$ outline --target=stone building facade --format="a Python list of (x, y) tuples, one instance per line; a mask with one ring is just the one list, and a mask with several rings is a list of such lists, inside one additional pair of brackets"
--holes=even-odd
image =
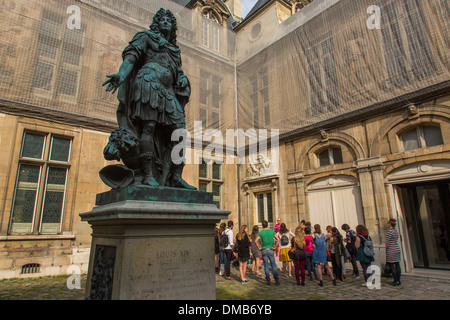
[[(351, 0), (303, 1), (260, 0), (243, 20), (239, 0), (120, 1), (116, 0), (36, 1), (8, 0), (1, 3), (0, 70), (0, 149), (4, 155), (0, 161), (0, 277), (19, 277), (69, 273), (73, 265), (83, 273), (87, 269), (91, 236), (89, 224), (80, 221), (79, 213), (90, 211), (95, 204), (95, 194), (109, 190), (99, 179), (98, 171), (109, 163), (101, 155), (110, 134), (115, 127), (116, 97), (105, 92), (101, 85), (107, 74), (115, 73), (121, 62), (121, 51), (135, 33), (146, 28), (156, 10), (163, 6), (175, 12), (178, 22), (178, 43), (182, 51), (183, 67), (191, 82), (192, 94), (186, 110), (187, 127), (191, 135), (188, 163), (184, 171), (186, 182), (213, 193), (215, 202), (222, 209), (232, 211), (229, 218), (239, 225), (260, 225), (264, 219), (273, 225), (279, 216), (292, 231), (303, 218), (321, 226), (366, 224), (376, 245), (376, 263), (384, 264), (384, 239), (389, 218), (397, 218), (401, 239), (403, 265), (407, 271), (416, 267), (448, 269), (449, 196), (450, 188), (450, 70), (448, 6), (445, 1), (424, 1), (419, 9), (414, 0), (395, 5), (384, 5), (382, 1)], [(243, 148), (246, 162), (238, 163), (239, 150), (232, 134), (224, 148), (214, 148), (213, 138), (240, 131), (259, 135), (258, 146), (264, 141), (261, 134), (280, 133), (267, 147), (254, 152), (250, 142)], [(211, 162), (227, 151), (227, 160)], [(382, 16), (377, 16), (376, 8), (367, 9), (377, 4)]]

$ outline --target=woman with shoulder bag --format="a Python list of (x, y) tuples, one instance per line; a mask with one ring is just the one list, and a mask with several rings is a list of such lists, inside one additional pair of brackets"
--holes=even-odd
[[(305, 275), (306, 255), (304, 249), (306, 244), (303, 235), (302, 229), (298, 226), (295, 231), (295, 236), (292, 238), (291, 243), (292, 248), (291, 251), (295, 250), (295, 254), (291, 257), (294, 264), (294, 271), (296, 279), (297, 285), (305, 286)], [(301, 274), (301, 284), (300, 281), (300, 272)]]

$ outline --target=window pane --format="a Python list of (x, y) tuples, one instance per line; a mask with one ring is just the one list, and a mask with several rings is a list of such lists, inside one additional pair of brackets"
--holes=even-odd
[(320, 166), (325, 166), (330, 164), (329, 157), (329, 150), (327, 149), (319, 154), (319, 158)]
[(432, 146), (441, 145), (443, 144), (443, 140), (441, 132), (440, 127), (434, 126), (425, 126), (427, 127), (423, 127), (423, 131), (426, 145), (428, 147)]
[(265, 221), (264, 210), (264, 196), (263, 194), (259, 194), (257, 195), (258, 207), (258, 216), (260, 224), (264, 219)]
[(38, 88), (43, 89), (48, 91), (51, 90), (52, 86), (52, 80), (54, 72), (54, 65), (50, 63), (48, 63), (41, 61), (37, 61), (33, 72), (32, 85), (33, 88)]
[(62, 61), (74, 65), (79, 65), (79, 61), (82, 51), (82, 46), (81, 48), (82, 40), (82, 32), (76, 30), (72, 30), (68, 31), (66, 29), (63, 40), (64, 41), (62, 49), (63, 49), (62, 54)]
[(221, 204), (221, 184), (213, 183), (212, 187), (213, 191), (213, 200), (215, 205), (219, 208), (220, 208)]
[(43, 206), (41, 232), (44, 233), (58, 233), (60, 230), (60, 225), (63, 208), (64, 197), (66, 178), (67, 169), (61, 168), (49, 167), (48, 172), (45, 195)]
[(45, 135), (40, 134), (30, 133), (26, 132), (25, 135), (23, 144), (21, 157), (25, 157), (38, 159), (42, 159), (43, 149), (45, 139)]
[(342, 153), (341, 148), (332, 148), (333, 156), (333, 162), (334, 164), (338, 164), (343, 163)]
[(58, 93), (60, 93), (66, 95), (75, 96), (77, 91), (78, 77), (78, 73), (79, 72), (66, 69), (61, 69), (60, 71), (58, 85)]
[(208, 176), (207, 169), (207, 165), (203, 160), (201, 164), (199, 164), (199, 177), (203, 178), (207, 178)]
[(32, 224), (35, 211), (37, 193), (40, 173), (40, 166), (37, 166), (21, 164), (19, 167), (18, 179), (16, 188), (12, 217), (11, 233), (30, 233), (32, 230)]
[(53, 137), (52, 140), (51, 152), (50, 156), (50, 160), (68, 162), (69, 160), (70, 146), (71, 140), (69, 139), (61, 138), (57, 137)]
[(267, 196), (267, 212), (268, 222), (272, 223), (274, 222), (273, 215), (273, 210), (272, 197), (272, 193), (268, 193)]
[(221, 184), (215, 183), (213, 183), (212, 187), (213, 195), (216, 197), (220, 197), (221, 195)]
[(208, 192), (207, 191), (207, 187), (208, 183), (203, 182), (199, 182), (199, 190), (202, 191)]
[(417, 129), (415, 127), (414, 129), (407, 132), (401, 136), (402, 142), (403, 140), (404, 150), (411, 150), (419, 148), (419, 145), (417, 133)]
[(212, 167), (213, 171), (213, 179), (220, 180), (221, 178), (221, 165), (219, 164), (213, 163), (213, 169)]

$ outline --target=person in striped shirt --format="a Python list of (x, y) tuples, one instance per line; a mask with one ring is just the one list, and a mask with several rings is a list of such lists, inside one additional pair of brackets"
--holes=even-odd
[(386, 235), (386, 263), (388, 264), (393, 275), (394, 281), (389, 285), (397, 286), (401, 284), (400, 280), (401, 274), (400, 262), (401, 258), (401, 251), (398, 243), (399, 235), (395, 228), (396, 224), (396, 220), (392, 218), (388, 220), (389, 230)]

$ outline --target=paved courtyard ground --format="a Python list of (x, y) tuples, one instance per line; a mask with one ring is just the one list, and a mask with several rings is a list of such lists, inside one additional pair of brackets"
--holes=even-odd
[[(324, 276), (324, 287), (318, 287), (318, 281), (308, 279), (304, 287), (296, 285), (295, 277), (281, 277), (280, 286), (267, 285), (263, 276), (259, 276), (249, 273), (247, 278), (249, 282), (245, 284), (240, 283), (237, 269), (232, 268), (233, 280), (226, 280), (223, 276), (216, 275), (216, 294), (217, 300), (450, 300), (450, 279), (430, 278), (418, 276), (402, 275), (402, 285), (397, 287), (390, 286), (391, 278), (381, 277), (381, 288), (371, 290), (364, 286), (362, 278), (356, 279), (347, 274), (347, 278), (335, 287), (328, 276)], [(67, 284), (68, 276), (53, 276), (34, 278), (20, 278), (0, 280), (0, 300), (84, 300), (84, 290), (86, 283), (85, 273), (80, 280), (80, 289), (68, 289)]]

